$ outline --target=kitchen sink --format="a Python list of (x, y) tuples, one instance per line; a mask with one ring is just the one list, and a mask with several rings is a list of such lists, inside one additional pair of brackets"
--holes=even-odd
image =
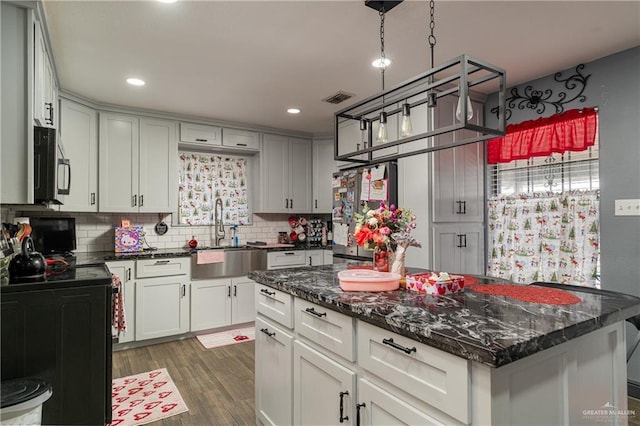
[(193, 280), (217, 278), (243, 276), (254, 270), (267, 269), (267, 251), (265, 250), (243, 246), (239, 247), (215, 247), (205, 249), (208, 251), (218, 251), (223, 253), (224, 257), (222, 262), (201, 264), (197, 263), (197, 253), (191, 254), (191, 275)]

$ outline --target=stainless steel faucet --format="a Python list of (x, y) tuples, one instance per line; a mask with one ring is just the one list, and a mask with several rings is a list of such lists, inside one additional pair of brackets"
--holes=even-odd
[[(216, 246), (220, 246), (220, 241), (226, 237), (223, 222), (223, 203), (220, 197), (215, 200), (214, 212), (215, 222), (215, 236)], [(218, 217), (218, 204), (220, 207), (220, 213)]]

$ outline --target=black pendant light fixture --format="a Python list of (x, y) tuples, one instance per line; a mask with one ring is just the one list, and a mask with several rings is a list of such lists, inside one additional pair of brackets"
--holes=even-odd
[[(385, 89), (384, 78), (385, 67), (381, 68), (382, 91), (335, 113), (335, 126), (334, 159), (366, 164), (375, 162), (372, 155), (375, 151), (420, 140), (430, 141), (414, 149), (399, 150), (394, 154), (384, 156), (385, 160), (391, 160), (483, 141), (505, 134), (505, 123), (506, 72), (501, 68), (464, 54), (436, 66), (434, 64), (435, 35), (434, 0), (429, 0), (429, 28), (428, 41), (430, 49), (430, 69), (390, 89)], [(489, 127), (482, 123), (476, 124), (472, 123), (473, 114), (469, 91), (474, 86), (482, 87), (486, 90), (498, 92), (497, 125)], [(456, 111), (453, 123), (429, 118), (427, 131), (414, 135), (411, 123), (411, 112), (418, 106), (425, 104), (431, 108), (438, 108), (441, 100), (447, 99), (456, 102)], [(384, 44), (384, 15), (402, 1), (366, 1), (365, 5), (378, 11), (381, 19), (381, 60), (385, 59)], [(345, 137), (342, 143), (340, 139), (340, 127), (350, 127), (352, 120), (359, 121), (353, 124), (369, 134), (361, 144), (357, 142), (355, 151), (349, 152), (354, 145)], [(388, 135), (387, 130), (387, 121), (394, 115), (401, 121), (398, 135)], [(432, 142), (434, 137), (454, 132), (453, 142), (435, 146)], [(375, 137), (376, 143), (372, 143), (372, 125), (376, 120), (380, 123)]]

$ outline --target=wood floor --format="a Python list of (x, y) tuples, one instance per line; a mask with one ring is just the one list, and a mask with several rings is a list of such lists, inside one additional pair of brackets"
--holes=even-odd
[(121, 351), (113, 352), (113, 377), (117, 378), (141, 373), (159, 368), (166, 368), (181, 394), (190, 411), (153, 423), (149, 425), (255, 425), (254, 394), (254, 341), (235, 344), (213, 349), (204, 349), (195, 337), (182, 340)]
[[(113, 377), (117, 378), (140, 373), (160, 368), (166, 368), (179, 390), (190, 411), (153, 423), (149, 425), (213, 425), (217, 426), (236, 425), (255, 425), (254, 374), (254, 341), (236, 344), (213, 349), (204, 349), (195, 337), (182, 340), (115, 352), (113, 356)], [(640, 400), (628, 398), (628, 410), (635, 410), (636, 415), (628, 418), (629, 426), (640, 426)]]

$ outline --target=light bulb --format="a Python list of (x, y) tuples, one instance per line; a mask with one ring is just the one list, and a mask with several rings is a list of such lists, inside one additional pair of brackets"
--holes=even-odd
[[(467, 113), (466, 115), (467, 121), (471, 120), (473, 117), (473, 108), (470, 97), (468, 96), (466, 97), (467, 107)], [(456, 110), (456, 117), (458, 121), (462, 121), (462, 99), (461, 96), (458, 100)]]
[(412, 135), (412, 125), (410, 117), (410, 107), (408, 103), (404, 103), (402, 106), (401, 132), (400, 137), (404, 138)]
[(377, 135), (376, 140), (376, 142), (381, 143), (386, 143), (387, 141), (387, 129), (386, 125), (387, 121), (387, 117), (386, 112), (382, 111), (380, 114), (379, 126)]
[(367, 128), (367, 122), (365, 119), (361, 119), (360, 122), (360, 128), (362, 136), (363, 144), (365, 150), (368, 146), (368, 133), (366, 132)]

